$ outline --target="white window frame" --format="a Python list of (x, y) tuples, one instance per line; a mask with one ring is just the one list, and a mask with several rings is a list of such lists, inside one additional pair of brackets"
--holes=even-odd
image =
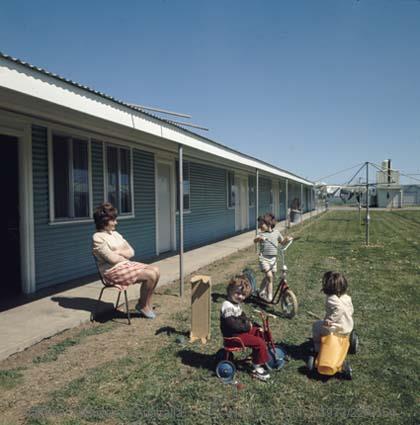
[[(174, 171), (175, 177), (174, 175), (175, 187), (175, 205), (176, 215), (179, 215), (179, 209), (177, 204), (177, 200), (179, 195), (179, 161), (177, 158), (175, 161)], [(191, 176), (190, 165), (191, 161), (187, 160), (183, 160), (183, 165), (186, 165), (188, 168), (189, 193), (189, 208), (187, 209), (184, 208), (183, 213), (187, 214), (191, 213)], [(183, 172), (183, 178), (185, 181), (185, 177)], [(185, 192), (184, 195), (185, 197)]]
[[(53, 225), (60, 224), (69, 224), (90, 222), (93, 217), (93, 212), (92, 203), (93, 199), (92, 178), (91, 151), (91, 138), (76, 131), (68, 131), (61, 129), (48, 127), (47, 140), (48, 138), (48, 167), (49, 171), (48, 175), (49, 185), (49, 197), (50, 201), (49, 206), (49, 224)], [(53, 139), (54, 135), (61, 137), (65, 137), (71, 140), (76, 138), (87, 142), (88, 160), (88, 217), (79, 217), (55, 218), (55, 211), (54, 170), (53, 147)], [(73, 169), (72, 160), (73, 144), (68, 144), (70, 147), (69, 164), (70, 162), (69, 173), (69, 180), (72, 181)], [(74, 215), (74, 202), (69, 204), (70, 215)], [(70, 196), (72, 200), (73, 188), (72, 184), (69, 184)]]
[[(103, 165), (104, 181), (103, 179), (104, 187), (104, 202), (108, 202), (108, 165), (107, 148), (110, 147), (118, 149), (118, 181), (122, 180), (121, 179), (120, 160), (120, 150), (123, 149), (129, 151), (130, 159), (129, 157), (130, 167), (130, 186), (131, 208), (131, 212), (127, 213), (122, 213), (121, 210), (120, 205), (114, 205), (118, 210), (118, 219), (135, 218), (134, 207), (134, 183), (133, 154), (133, 150), (131, 146), (120, 145), (108, 142), (103, 142)], [(120, 193), (118, 198), (121, 203)]]
[(226, 170), (226, 183), (227, 193), (226, 191), (227, 197), (226, 201), (227, 203), (227, 209), (235, 209), (236, 205), (236, 195), (232, 206), (229, 202), (230, 200), (231, 187), (229, 187), (229, 174), (233, 175), (232, 176), (232, 186), (235, 187), (235, 172), (231, 170)]

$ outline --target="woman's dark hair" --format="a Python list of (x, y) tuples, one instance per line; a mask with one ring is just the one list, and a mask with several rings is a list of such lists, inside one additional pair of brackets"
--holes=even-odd
[(336, 295), (339, 297), (346, 293), (348, 285), (347, 281), (343, 274), (333, 271), (329, 271), (324, 274), (322, 281), (322, 291), (327, 295)]
[(97, 230), (103, 230), (111, 220), (115, 220), (117, 218), (118, 212), (116, 208), (111, 204), (111, 203), (107, 202), (102, 204), (95, 209), (94, 216), (95, 225)]
[(246, 299), (251, 293), (251, 286), (249, 282), (244, 275), (237, 275), (231, 279), (227, 287), (227, 292), (228, 296), (236, 292), (237, 293), (242, 293), (245, 297)]

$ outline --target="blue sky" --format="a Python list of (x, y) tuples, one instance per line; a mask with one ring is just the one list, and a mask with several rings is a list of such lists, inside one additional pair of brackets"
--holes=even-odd
[[(292, 0), (264, 1), (230, 0), (196, 1), (178, 0), (131, 1), (16, 1), (3, 2), (0, 17), (0, 51), (87, 85), (122, 100), (192, 114), (191, 122), (211, 128), (204, 136), (313, 180), (367, 161), (378, 163), (390, 157), (394, 166), (406, 173), (417, 173), (420, 181), (420, 0)], [(355, 169), (326, 180), (331, 183), (344, 183)]]

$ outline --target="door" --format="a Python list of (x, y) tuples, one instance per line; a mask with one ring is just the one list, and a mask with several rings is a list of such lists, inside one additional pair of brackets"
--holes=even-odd
[(157, 190), (158, 225), (157, 224), (158, 234), (159, 253), (170, 251), (172, 248), (172, 237), (171, 214), (172, 197), (171, 194), (171, 165), (164, 163), (158, 163)]
[(12, 296), (21, 293), (20, 253), (19, 214), (18, 149), (18, 139), (14, 137), (0, 135), (1, 158), (0, 161), (0, 180), (2, 183), (2, 195), (5, 205), (2, 212), (2, 218), (0, 228), (1, 239), (5, 250), (1, 257), (1, 266), (3, 274), (0, 285), (2, 295), (7, 295)]
[(249, 214), (248, 205), (248, 179), (241, 176), (235, 176), (236, 203), (235, 206), (235, 230), (240, 231), (244, 230), (248, 228), (248, 212)]

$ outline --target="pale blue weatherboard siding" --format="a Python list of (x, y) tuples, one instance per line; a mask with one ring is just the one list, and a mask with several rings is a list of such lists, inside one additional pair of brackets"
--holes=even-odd
[[(32, 126), (32, 135), (34, 211), (36, 284), (38, 289), (85, 276), (96, 272), (91, 253), (91, 239), (94, 228), (93, 222), (56, 225), (49, 225), (48, 157), (47, 136), (47, 131), (44, 127)], [(135, 219), (120, 220), (119, 230), (136, 249), (136, 258), (149, 258), (155, 254), (155, 230), (154, 219), (155, 215), (154, 168), (154, 160), (152, 154), (133, 149), (135, 200)], [(101, 144), (94, 142), (92, 146), (92, 170), (93, 202), (100, 204), (103, 200), (102, 167)]]
[(256, 210), (255, 206), (253, 207), (249, 207), (249, 228), (251, 229), (255, 229), (256, 225)]
[(134, 248), (136, 253), (135, 258), (138, 260), (146, 260), (156, 255), (155, 224), (155, 180), (154, 157), (152, 153), (142, 151), (137, 149), (133, 149), (133, 164), (134, 172), (133, 177), (134, 183), (135, 219), (119, 219), (118, 229)]
[(49, 225), (49, 198), (47, 129), (42, 127), (32, 126), (32, 135), (33, 173), (35, 255), (36, 279), (37, 289), (79, 277), (93, 272), (92, 258), (90, 254), (91, 236), (93, 228), (92, 223), (55, 226)]
[(259, 215), (262, 215), (268, 212), (271, 212), (272, 206), (270, 203), (270, 192), (272, 187), (272, 183), (271, 179), (264, 177), (260, 177), (259, 180)]
[(91, 146), (92, 170), (92, 178), (93, 200), (93, 208), (101, 204), (104, 200), (104, 181), (103, 158), (103, 144), (100, 142), (92, 141)]
[[(190, 196), (191, 212), (184, 214), (184, 245), (185, 249), (218, 240), (235, 234), (235, 209), (227, 209), (226, 170), (213, 166), (190, 162)], [(177, 235), (179, 227), (179, 217), (177, 214)], [(179, 248), (179, 241), (177, 237), (178, 243)]]

